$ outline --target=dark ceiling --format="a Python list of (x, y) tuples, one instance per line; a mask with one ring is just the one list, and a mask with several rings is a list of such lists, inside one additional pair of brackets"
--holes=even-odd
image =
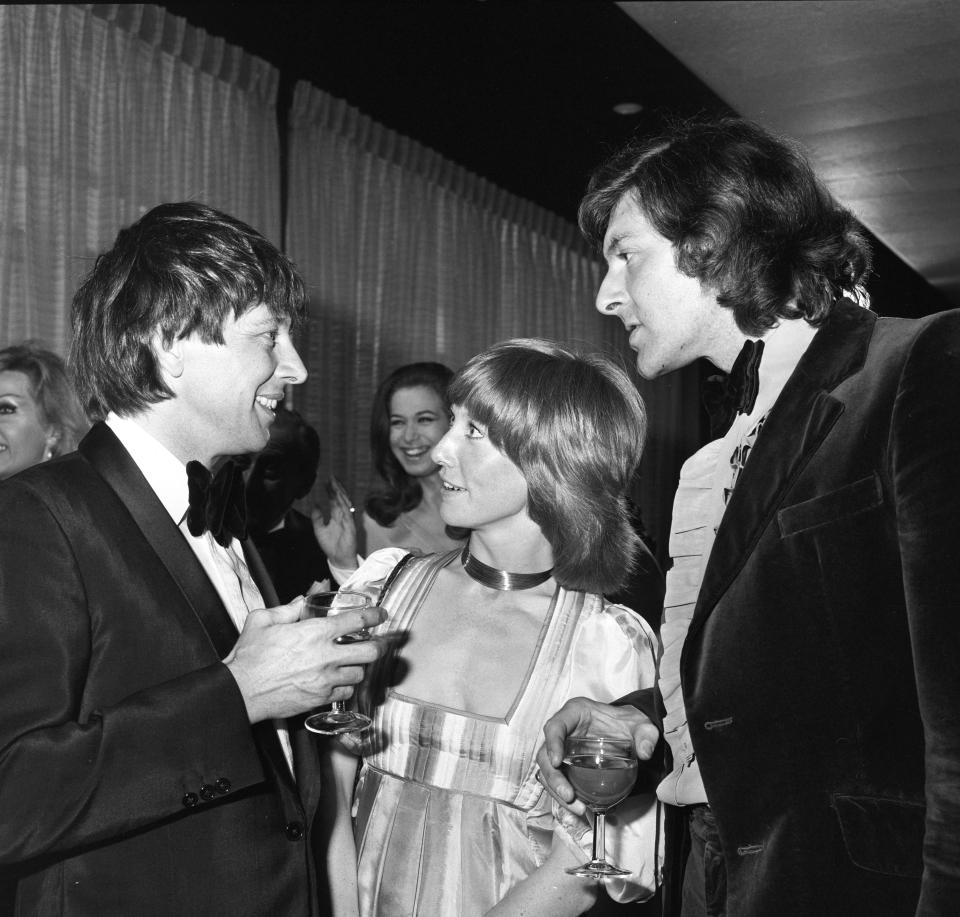
[[(624, 139), (637, 125), (648, 125), (662, 110), (691, 111), (721, 105), (715, 96), (612, 3), (600, 0), (336, 0), (310, 3), (165, 3), (164, 7), (274, 63), (282, 72), (281, 96), (300, 78), (350, 103), (386, 126), (412, 137), (506, 189), (573, 220), (586, 177), (608, 147)], [(613, 104), (631, 100), (648, 106), (640, 115), (624, 117), (613, 112)], [(642, 61), (641, 78), (625, 79), (625, 61)]]
[[(653, 129), (666, 115), (728, 109), (721, 100), (612, 2), (595, 0), (317, 0), (311, 3), (164, 3), (168, 10), (272, 63), (282, 72), (279, 103), (281, 128), (295, 81), (302, 79), (344, 100), (381, 123), (411, 137), (500, 186), (574, 221), (577, 205), (592, 167), (632, 132)], [(879, 243), (876, 267), (884, 282), (872, 289), (878, 310), (887, 314), (924, 314), (948, 307), (939, 293)], [(613, 106), (624, 101), (641, 104), (640, 114), (616, 115)]]

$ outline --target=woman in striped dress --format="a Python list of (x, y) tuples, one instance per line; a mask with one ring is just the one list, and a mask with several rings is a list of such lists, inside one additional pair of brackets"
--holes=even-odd
[[(342, 588), (366, 593), (385, 607), (389, 618), (377, 631), (391, 649), (369, 673), (358, 702), (374, 719), (367, 732), (341, 738), (330, 754), (336, 785), (325, 792), (331, 823), (327, 866), (336, 917), (478, 917), (521, 913), (549, 917), (582, 914), (595, 901), (600, 885), (565, 874), (589, 857), (588, 823), (551, 802), (537, 780), (535, 757), (545, 720), (572, 695), (612, 700), (654, 680), (656, 638), (638, 614), (602, 599), (625, 579), (638, 544), (623, 499), (640, 457), (645, 430), (644, 404), (626, 375), (603, 357), (581, 356), (547, 341), (517, 340), (495, 346), (474, 358), (458, 373), (451, 386), (452, 427), (432, 451), (443, 481), (442, 516), (448, 524), (472, 530), (465, 549), (415, 556), (394, 548), (374, 552)], [(608, 835), (608, 851), (634, 874), (606, 885), (622, 901), (653, 894), (658, 810), (652, 795), (624, 802)], [(355, 790), (357, 757), (363, 760)]]

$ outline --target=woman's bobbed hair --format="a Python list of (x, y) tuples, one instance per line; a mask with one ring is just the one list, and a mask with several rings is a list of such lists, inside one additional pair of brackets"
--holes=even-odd
[(42, 422), (53, 429), (56, 435), (49, 448), (53, 457), (73, 451), (89, 427), (89, 423), (69, 377), (65, 362), (55, 353), (31, 340), (0, 349), (0, 371), (21, 372), (29, 381), (33, 396), (39, 408)]
[(823, 322), (836, 300), (845, 294), (861, 303), (867, 301), (864, 285), (871, 269), (870, 246), (857, 220), (830, 195), (795, 144), (771, 135), (751, 121), (730, 117), (679, 120), (657, 135), (637, 138), (612, 155), (593, 175), (579, 209), (580, 227), (590, 242), (600, 248), (614, 209), (626, 197), (633, 200), (657, 231), (674, 245), (678, 270), (716, 293), (719, 304), (733, 309), (738, 328), (748, 335), (761, 335), (781, 318), (806, 318), (813, 326)]
[(402, 389), (425, 387), (435, 391), (443, 403), (445, 411), (449, 408), (447, 389), (454, 372), (443, 364), (436, 362), (416, 362), (401, 366), (392, 371), (379, 385), (373, 399), (370, 422), (370, 443), (374, 467), (381, 481), (380, 486), (366, 498), (365, 507), (366, 513), (381, 526), (390, 527), (402, 513), (412, 510), (420, 504), (423, 492), (420, 483), (406, 472), (394, 455), (390, 445), (390, 423), (391, 399), (396, 392)]
[(552, 342), (536, 339), (515, 339), (495, 345), (470, 360), (456, 375), (449, 390), (450, 403), (460, 406), (485, 427), (490, 440), (519, 468), (528, 486), (528, 514), (540, 527), (554, 551), (554, 578), (566, 588), (598, 593), (614, 593), (629, 577), (639, 539), (630, 523), (626, 493), (641, 457), (647, 425), (643, 400), (625, 372), (602, 355), (583, 355)]

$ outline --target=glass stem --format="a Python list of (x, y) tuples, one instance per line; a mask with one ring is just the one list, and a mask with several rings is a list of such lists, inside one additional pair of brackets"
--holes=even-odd
[(593, 838), (593, 862), (597, 863), (601, 863), (605, 861), (605, 809), (595, 810), (595, 820)]

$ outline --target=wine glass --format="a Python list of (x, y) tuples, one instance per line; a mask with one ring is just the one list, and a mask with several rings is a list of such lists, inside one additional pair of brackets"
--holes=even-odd
[(605, 860), (605, 840), (604, 835), (606, 811), (626, 798), (635, 784), (638, 766), (633, 743), (627, 740), (588, 736), (584, 737), (569, 737), (565, 744), (563, 764), (564, 774), (580, 798), (595, 815), (592, 855), (590, 862), (566, 870), (567, 874), (596, 879), (629, 874), (629, 870), (621, 869)]
[[(343, 701), (334, 701), (328, 711), (313, 714), (305, 718), (304, 724), (309, 731), (324, 735), (336, 735), (364, 730), (372, 723), (370, 717), (348, 710)], [(362, 593), (342, 591), (338, 592), (322, 592), (306, 595), (301, 616), (305, 618), (334, 616), (346, 611), (361, 610), (369, 604), (369, 598)], [(361, 630), (338, 637), (335, 642), (340, 644), (361, 642), (371, 640), (371, 635), (365, 626)]]

